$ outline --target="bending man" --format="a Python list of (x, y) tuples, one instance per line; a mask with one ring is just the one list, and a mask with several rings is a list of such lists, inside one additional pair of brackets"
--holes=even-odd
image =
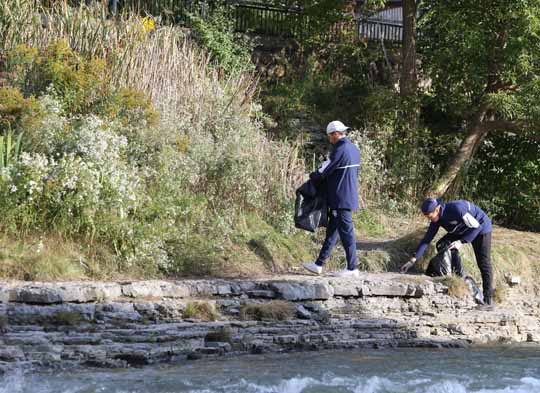
[(482, 209), (470, 202), (461, 200), (444, 203), (439, 199), (428, 198), (422, 203), (421, 210), (425, 217), (431, 222), (425, 235), (418, 246), (414, 256), (402, 266), (401, 272), (406, 272), (424, 253), (427, 247), (433, 239), (441, 226), (448, 232), (439, 242), (449, 242), (454, 255), (456, 266), (462, 266), (458, 251), (464, 243), (471, 243), (474, 250), (476, 261), (481, 273), (483, 286), (484, 304), (492, 305), (493, 287), (493, 271), (491, 261), (491, 249), (492, 223), (490, 219)]

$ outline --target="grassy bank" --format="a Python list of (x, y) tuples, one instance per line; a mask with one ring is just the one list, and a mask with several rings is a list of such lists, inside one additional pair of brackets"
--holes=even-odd
[[(172, 277), (164, 272), (149, 273), (148, 269), (138, 268), (118, 270), (117, 256), (105, 247), (54, 235), (34, 234), (21, 239), (4, 235), (0, 240), (0, 276), (4, 279), (33, 280), (143, 279)], [(240, 222), (230, 237), (230, 242), (212, 256), (212, 269), (205, 274), (215, 277), (257, 277), (277, 274), (304, 273), (301, 267), (302, 262), (312, 260), (317, 254), (324, 235), (323, 229), (312, 235), (302, 232), (285, 235), (253, 216), (249, 216)], [(392, 215), (373, 209), (356, 213), (355, 220), (357, 235), (359, 266), (362, 271), (376, 272), (397, 271), (414, 250), (427, 224), (418, 216)], [(494, 226), (492, 255), (496, 286), (504, 290), (507, 286), (506, 276), (519, 276), (522, 281), (521, 288), (524, 293), (538, 294), (540, 289), (536, 278), (540, 276), (540, 265), (538, 258), (540, 251), (540, 234)], [(480, 283), (481, 279), (471, 246), (466, 246), (461, 249), (466, 271)], [(328, 262), (327, 270), (339, 269), (345, 265), (345, 257), (342, 248), (338, 246)], [(425, 269), (430, 258), (434, 253), (434, 247), (429, 248), (425, 258), (410, 271), (414, 274), (421, 274)], [(201, 265), (191, 267), (196, 270), (186, 276), (197, 276), (208, 262), (206, 254), (189, 262), (198, 261)]]

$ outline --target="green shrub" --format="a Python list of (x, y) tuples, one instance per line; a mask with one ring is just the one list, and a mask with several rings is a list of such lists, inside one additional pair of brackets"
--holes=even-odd
[(0, 135), (0, 170), (6, 169), (15, 164), (19, 160), (21, 152), (22, 144), (22, 139), (23, 135), (21, 132), (17, 137), (12, 131), (8, 131), (5, 135)]
[(536, 231), (540, 229), (540, 164), (538, 160), (539, 142), (533, 135), (518, 135), (506, 133), (491, 137), (483, 143), (475, 157), (461, 175), (461, 183), (459, 188), (462, 194), (485, 209), (496, 222), (513, 227)]
[(102, 92), (107, 90), (110, 79), (106, 71), (107, 67), (104, 61), (99, 59), (86, 60), (74, 51), (63, 41), (59, 41), (50, 45), (42, 52), (21, 45), (7, 52), (5, 64), (5, 72), (9, 75), (7, 79), (9, 83), (23, 91), (26, 96), (39, 95), (45, 92), (49, 87), (62, 98), (62, 103), (66, 111), (76, 113), (87, 113), (92, 105), (102, 97)]
[[(2, 105), (2, 112), (17, 119), (29, 113), (36, 124), (36, 103), (34, 98), (46, 94), (56, 97), (62, 105), (62, 111), (71, 115), (93, 113), (120, 120), (125, 124), (135, 124), (143, 120), (152, 125), (156, 124), (157, 114), (148, 98), (141, 92), (131, 88), (114, 89), (107, 59), (93, 58), (88, 59), (68, 46), (64, 40), (57, 40), (41, 50), (21, 44), (15, 48), (7, 51), (5, 61), (0, 70), (6, 74), (6, 82), (14, 87), (0, 95), (0, 100), (9, 102)], [(25, 100), (21, 94), (16, 94), (18, 88), (29, 99)]]
[(5, 134), (9, 131), (16, 131), (20, 133), (25, 132), (29, 132), (39, 125), (43, 114), (41, 113), (39, 104), (34, 97), (25, 98), (19, 89), (12, 87), (0, 87), (0, 134)]
[(10, 74), (9, 82), (28, 97), (32, 94), (41, 114), (37, 126), (24, 135), (25, 149), (19, 160), (0, 173), (0, 207), (4, 213), (0, 226), (10, 237), (37, 231), (54, 233), (85, 245), (83, 253), (91, 254), (94, 249), (103, 250), (108, 266), (84, 268), (84, 272), (115, 271), (149, 275), (164, 274), (185, 275), (217, 273), (230, 256), (231, 250), (240, 248), (250, 253), (246, 239), (235, 235), (246, 214), (264, 223), (261, 227), (274, 237), (276, 244), (293, 232), (290, 210), (293, 191), (304, 172), (296, 148), (266, 138), (260, 122), (260, 109), (252, 101), (255, 83), (254, 75), (236, 70), (225, 76), (221, 68), (211, 66), (206, 54), (183, 37), (178, 28), (157, 26), (151, 31), (143, 31), (140, 18), (128, 14), (113, 23), (95, 8), (82, 6), (76, 9), (68, 8), (42, 10), (52, 22), (46, 30), (34, 19), (23, 25), (22, 32), (37, 49), (9, 44), (7, 68)]
[(150, 99), (142, 92), (132, 88), (124, 87), (107, 97), (103, 105), (103, 114), (109, 118), (119, 120), (124, 125), (136, 124), (144, 121), (149, 127), (154, 127), (158, 124), (159, 114), (155, 109)]
[(246, 36), (235, 33), (235, 22), (231, 17), (232, 8), (226, 6), (225, 2), (217, 2), (209, 17), (205, 18), (194, 15), (190, 16), (192, 31), (198, 43), (209, 52), (216, 64), (228, 73), (236, 72), (240, 70), (246, 70), (253, 69), (253, 65), (251, 62), (251, 44)]

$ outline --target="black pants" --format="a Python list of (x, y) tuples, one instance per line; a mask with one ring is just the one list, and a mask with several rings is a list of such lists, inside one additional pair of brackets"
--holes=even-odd
[[(472, 246), (474, 251), (476, 262), (481, 273), (484, 299), (486, 304), (491, 304), (491, 300), (493, 295), (493, 271), (491, 261), (491, 232), (478, 235), (472, 242)], [(458, 250), (452, 249), (452, 270), (458, 275), (463, 276), (464, 272), (463, 265)], [(460, 240), (460, 237), (452, 234), (445, 234), (437, 243), (437, 249), (446, 243), (450, 243), (454, 241)]]

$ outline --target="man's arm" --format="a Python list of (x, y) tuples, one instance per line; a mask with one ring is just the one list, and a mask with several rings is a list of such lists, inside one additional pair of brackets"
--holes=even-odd
[(414, 265), (416, 261), (422, 257), (427, 247), (431, 242), (435, 236), (439, 229), (440, 225), (432, 222), (429, 226), (424, 237), (419, 244), (415, 253), (400, 269), (400, 273), (405, 273)]
[(414, 255), (415, 259), (420, 259), (423, 255), (428, 246), (431, 242), (437, 233), (439, 229), (440, 225), (437, 223), (432, 222), (429, 226), (424, 237), (419, 244)]
[(317, 183), (329, 176), (333, 172), (338, 168), (342, 158), (343, 154), (343, 149), (334, 149), (331, 154), (328, 161), (325, 162), (321, 168), (322, 170), (318, 170), (310, 174), (310, 179), (316, 183)]

